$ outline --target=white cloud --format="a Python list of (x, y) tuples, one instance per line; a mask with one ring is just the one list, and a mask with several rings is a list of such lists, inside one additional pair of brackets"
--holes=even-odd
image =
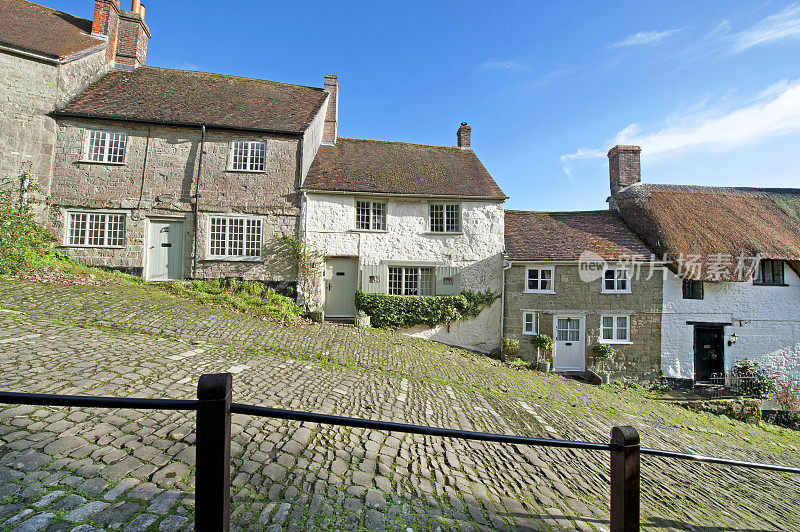
[(479, 70), (488, 71), (495, 71), (518, 72), (527, 71), (531, 68), (517, 60), (501, 60), (499, 61), (487, 61), (479, 66)]
[(672, 29), (670, 30), (660, 31), (640, 32), (630, 35), (621, 41), (615, 42), (610, 44), (610, 47), (615, 48), (646, 45), (656, 45), (662, 42), (663, 40), (679, 31), (678, 29)]
[(732, 52), (737, 53), (756, 46), (786, 39), (800, 39), (800, 5), (793, 4), (781, 11), (765, 18), (748, 29), (733, 35)]
[[(724, 151), (774, 138), (778, 136), (800, 131), (800, 80), (779, 82), (766, 88), (753, 98), (735, 108), (710, 106), (707, 102), (667, 117), (661, 126), (651, 131), (643, 131), (641, 125), (636, 123), (628, 125), (607, 142), (607, 146), (630, 144), (641, 146), (644, 154), (652, 159), (679, 153), (691, 149), (703, 148)], [(573, 153), (562, 155), (561, 160), (565, 167), (565, 171), (568, 175), (571, 171), (566, 167), (571, 161), (604, 157), (607, 150), (581, 148)]]

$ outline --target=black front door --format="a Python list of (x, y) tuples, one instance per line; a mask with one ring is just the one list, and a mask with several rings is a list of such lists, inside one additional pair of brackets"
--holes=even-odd
[(712, 374), (722, 374), (724, 367), (723, 342), (723, 326), (709, 326), (695, 325), (694, 334), (695, 368), (695, 381), (708, 381)]

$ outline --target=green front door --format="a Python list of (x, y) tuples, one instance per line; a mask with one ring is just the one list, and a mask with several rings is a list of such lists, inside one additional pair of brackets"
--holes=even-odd
[(325, 316), (335, 318), (351, 318), (355, 316), (355, 292), (357, 284), (358, 263), (356, 258), (327, 258), (325, 269)]

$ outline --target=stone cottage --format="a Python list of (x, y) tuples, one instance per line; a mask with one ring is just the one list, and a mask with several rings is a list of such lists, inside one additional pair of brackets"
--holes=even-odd
[[(321, 146), (302, 185), (303, 203), (302, 233), (312, 247), (325, 252), (326, 258), (325, 276), (318, 288), (314, 301), (329, 317), (352, 318), (355, 312), (354, 297), (356, 290), (393, 295), (435, 296), (460, 294), (462, 290), (480, 291), (489, 288), (499, 295), (502, 264), (504, 204), (506, 197), (471, 148), (471, 128), (464, 122), (457, 130), (457, 146), (449, 147), (335, 137)], [(486, 352), (499, 346), (500, 304), (498, 300), (476, 318), (434, 328), (417, 327), (403, 332)]]
[(689, 386), (728, 371), (736, 361), (746, 358), (757, 361), (763, 366), (785, 374), (800, 375), (800, 189), (731, 188), (646, 184), (641, 182), (639, 146), (618, 146), (609, 153), (612, 167), (610, 203), (632, 229), (669, 267), (663, 278), (661, 324), (661, 368), (666, 383), (675, 386)]
[(519, 357), (535, 363), (538, 352), (531, 342), (535, 335), (544, 334), (553, 338), (552, 367), (555, 372), (580, 375), (595, 365), (591, 349), (599, 343), (612, 345), (616, 355), (605, 365), (612, 378), (640, 382), (658, 381), (660, 366), (661, 319), (663, 271), (661, 263), (653, 261), (650, 250), (627, 226), (617, 212), (607, 211), (543, 212), (505, 211), (506, 266), (504, 272), (504, 302), (502, 328), (504, 337), (520, 341)]

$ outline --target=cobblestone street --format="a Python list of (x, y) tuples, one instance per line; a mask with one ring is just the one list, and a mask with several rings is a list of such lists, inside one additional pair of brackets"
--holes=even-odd
[[(550, 375), (518, 371), (469, 352), (385, 332), (307, 323), (287, 328), (250, 316), (181, 299), (149, 286), (55, 286), (0, 278), (0, 387), (8, 391), (119, 396), (194, 398), (198, 378), (202, 373), (233, 372), (235, 402), (471, 430), (605, 442), (613, 425), (631, 424), (640, 431), (643, 445), (800, 467), (800, 437), (678, 409), (627, 390), (596, 388)], [(608, 453), (520, 447), (235, 416), (233, 420), (232, 519), (236, 530), (364, 529), (369, 530), (608, 530), (609, 457)], [(2, 406), (0, 412), (0, 529), (26, 531), (176, 531), (193, 529), (194, 415), (180, 412)], [(796, 476), (642, 457), (642, 522), (648, 530), (800, 530), (800, 479)]]

